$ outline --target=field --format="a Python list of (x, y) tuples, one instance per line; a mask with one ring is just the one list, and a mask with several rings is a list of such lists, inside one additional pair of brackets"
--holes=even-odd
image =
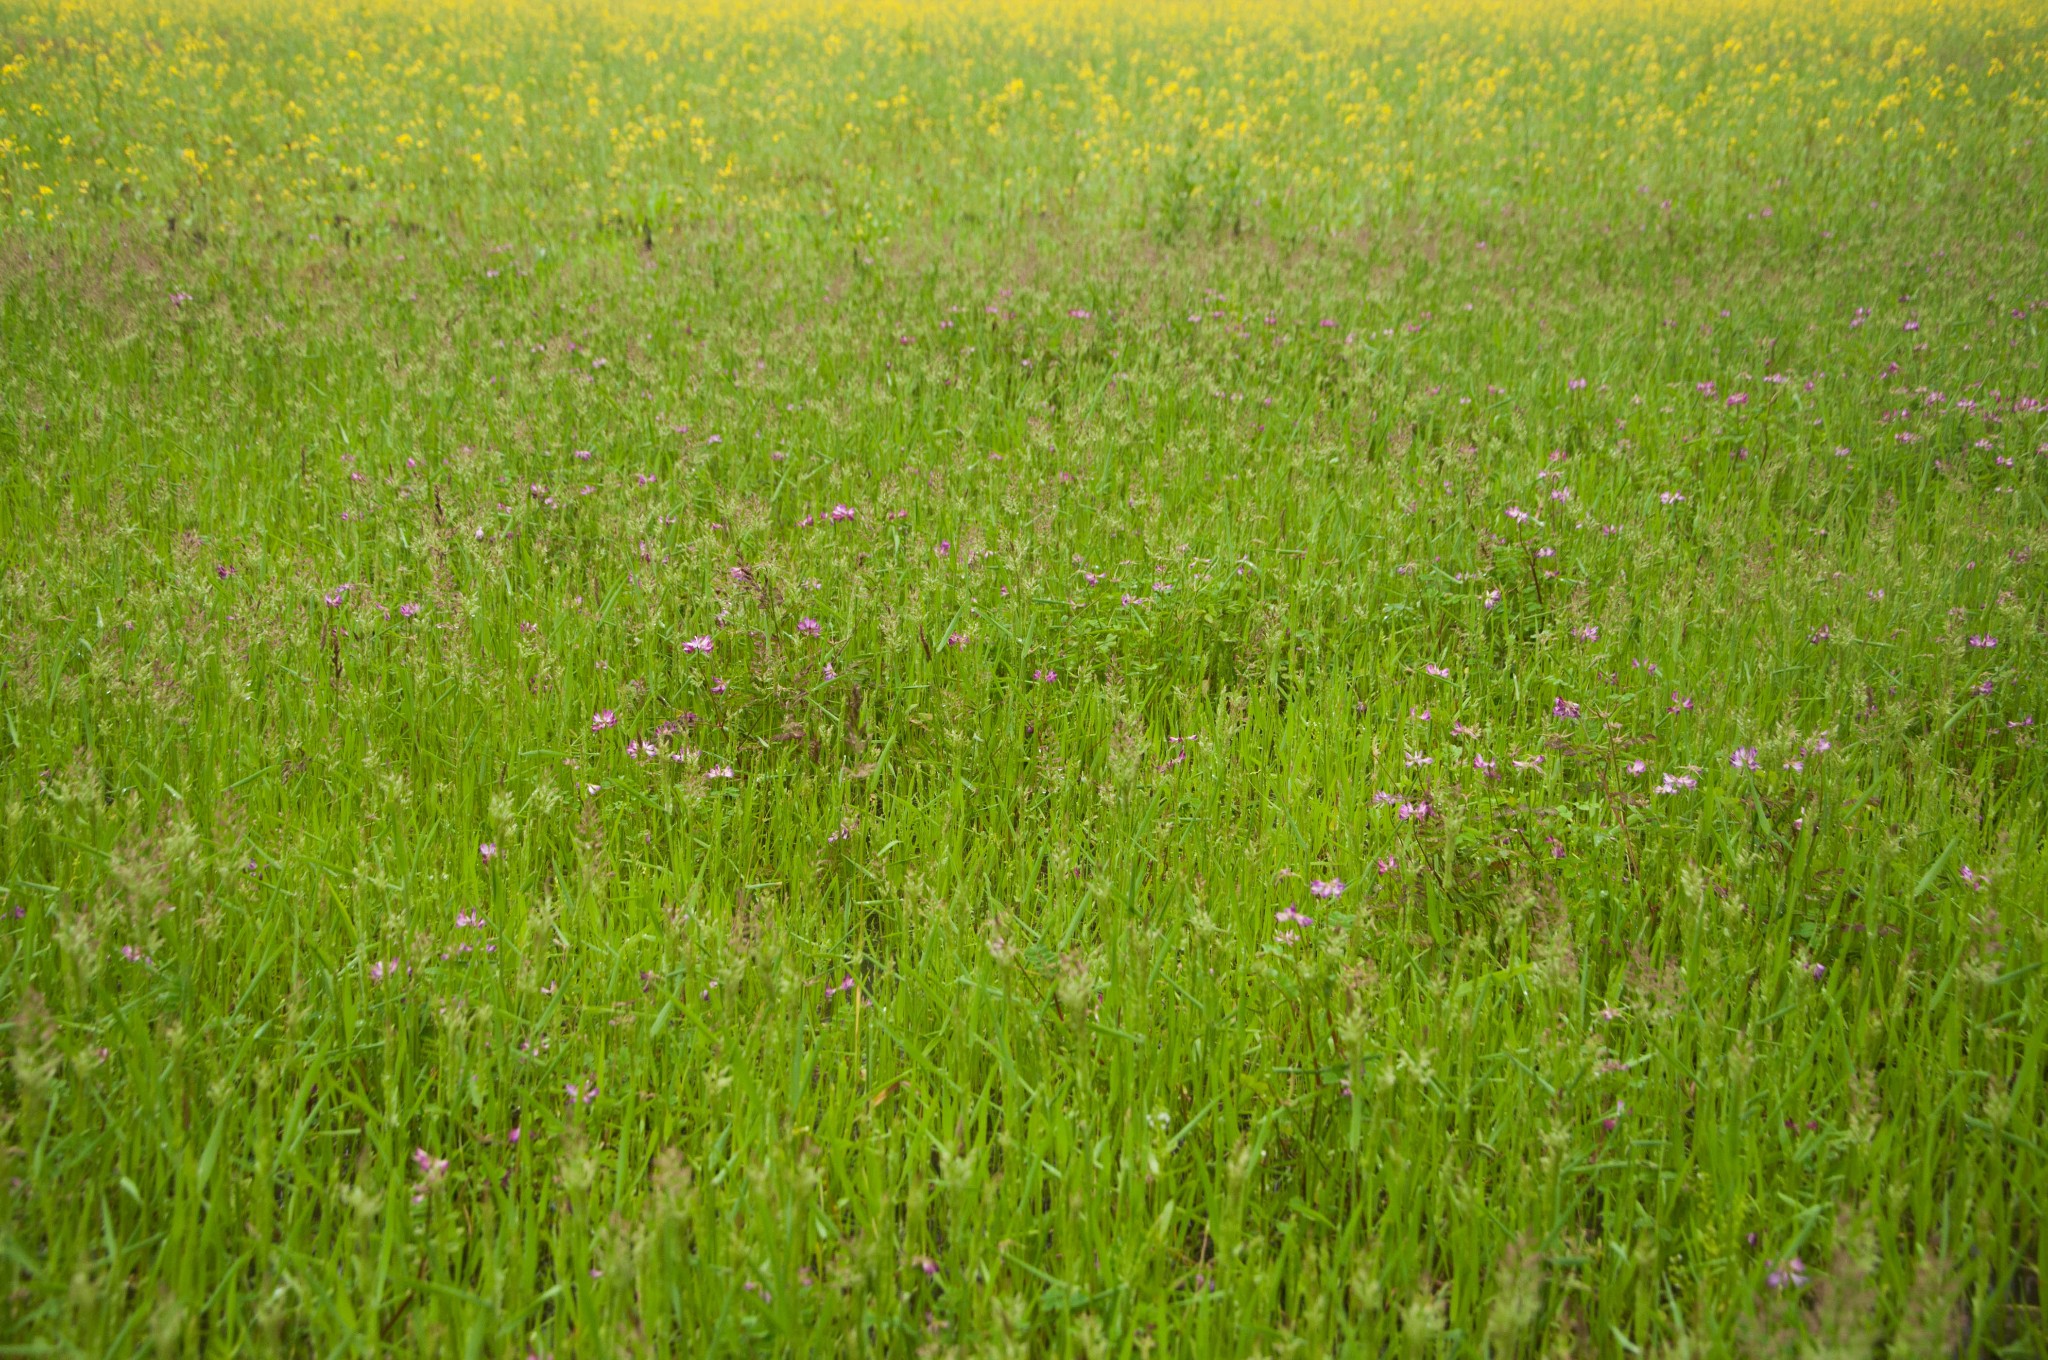
[(657, 5), (636, 0), (0, 0), (0, 1355), (1829, 1356), (2039, 1355), (2048, 1119), (2044, 574), (2048, 542), (2048, 6), (2033, 0), (1272, 4)]

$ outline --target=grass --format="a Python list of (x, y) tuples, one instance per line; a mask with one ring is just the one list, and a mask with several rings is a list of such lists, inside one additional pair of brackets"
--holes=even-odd
[(0, 1), (0, 1001), (12, 1063), (0, 1075), (0, 1351), (7, 1354), (1944, 1355), (2039, 1354), (2044, 1142), (2042, 631), (2048, 275), (2040, 235), (2048, 13), (2032, 3), (1657, 6), (734, 8)]

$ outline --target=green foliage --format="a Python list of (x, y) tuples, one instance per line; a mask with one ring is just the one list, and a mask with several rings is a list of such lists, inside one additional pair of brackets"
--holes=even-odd
[[(865, 175), (903, 185), (939, 144), (953, 179), (836, 225), (772, 196), (705, 210), (710, 187), (572, 193), (571, 130), (539, 120), (516, 193), (459, 178), (277, 197), (281, 160), (171, 223), (107, 192), (0, 233), (0, 856), (1, 1335), (47, 1354), (1939, 1355), (2037, 1353), (2044, 1155), (2042, 627), (2047, 320), (2029, 93), (2002, 120), (1929, 105), (1925, 137), (2005, 147), (1998, 176), (1881, 177), (1891, 123), (1831, 149), (1783, 119), (1741, 156), (1697, 156), (1638, 126), (1653, 183), (1591, 171), (1563, 193), (1450, 137), (1408, 150), (1434, 191), (1273, 196), (1272, 152), (1175, 133), (1149, 175), (1093, 177), (1069, 200), (1011, 193), (1012, 156), (1047, 167), (1061, 110), (1021, 95), (1009, 120), (1022, 148), (977, 160), (986, 116), (872, 153)], [(839, 15), (935, 106), (962, 50), (1092, 58), (1228, 48), (1222, 19), (1056, 21), (1041, 42), (1013, 14), (932, 33)], [(1844, 12), (1840, 62), (1873, 81), (1916, 42), (2033, 81), (2036, 18), (2014, 6), (2002, 39), (1966, 12), (1926, 18), (1880, 51)], [(274, 81), (385, 14), (223, 15), (212, 35)], [(1508, 26), (1527, 63), (1640, 42), (1652, 18), (1587, 33), (1563, 10)], [(530, 10), (480, 63), (514, 86), (569, 50)], [(93, 107), (53, 45), (6, 77), (56, 119)], [(1517, 96), (1557, 136), (1578, 135), (1568, 61)], [(575, 54), (593, 89), (665, 69), (623, 39)], [(1722, 53), (1715, 25), (1759, 22), (1707, 8), (1664, 33), (1674, 65)], [(9, 23), (146, 53), (80, 14), (19, 8)], [(1484, 51), (1482, 20), (1458, 13), (1381, 31), (1421, 53), (1438, 29)], [(1336, 105), (1297, 140), (1304, 166), (1348, 146)], [(804, 113), (783, 156), (825, 158), (838, 125)], [(590, 18), (613, 37), (659, 21), (627, 10)], [(1285, 88), (1281, 27), (1252, 44)], [(737, 45), (745, 15), (700, 20)]]

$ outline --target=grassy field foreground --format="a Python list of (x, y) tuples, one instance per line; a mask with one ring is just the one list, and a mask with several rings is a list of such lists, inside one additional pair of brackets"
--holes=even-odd
[(2039, 1355), (2045, 1116), (2043, 628), (2048, 7), (2031, 3), (876, 7), (0, 1), (0, 1355), (642, 1355)]

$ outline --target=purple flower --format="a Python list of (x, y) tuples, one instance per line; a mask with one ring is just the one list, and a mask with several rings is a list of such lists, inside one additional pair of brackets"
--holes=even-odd
[(499, 848), (495, 842), (485, 842), (479, 845), (479, 853), (482, 863), (487, 866), (499, 856)]
[(1587, 380), (1582, 377), (1571, 379), (1568, 383), (1568, 391), (1576, 391), (1584, 389), (1587, 385)]
[(1309, 889), (1312, 896), (1324, 900), (1334, 899), (1343, 893), (1346, 886), (1341, 879), (1333, 878), (1329, 880), (1310, 880)]
[(218, 578), (224, 580), (237, 575), (235, 568), (223, 563), (216, 566), (215, 571)]
[(1039, 683), (1051, 684), (1057, 681), (1058, 677), (1056, 670), (1046, 669), (1038, 669), (1033, 672), (1032, 678)]
[(591, 723), (591, 729), (593, 733), (613, 728), (616, 724), (617, 718), (614, 710), (606, 709), (594, 713)]
[(1760, 768), (1757, 749), (1747, 747), (1738, 747), (1730, 755), (1730, 764), (1734, 769), (1754, 771)]
[(1986, 634), (1971, 635), (1968, 641), (1968, 645), (1973, 648), (1990, 649), (1999, 645), (1999, 640), (1994, 636)]
[(1285, 924), (1292, 923), (1311, 927), (1314, 923), (1314, 919), (1300, 913), (1292, 907), (1286, 907), (1275, 913), (1276, 921)]
[(1426, 820), (1431, 813), (1431, 805), (1426, 801), (1413, 803), (1403, 802), (1396, 809), (1397, 817), (1403, 820)]
[(1766, 1283), (1773, 1290), (1780, 1291), (1790, 1288), (1800, 1288), (1805, 1286), (1807, 1282), (1806, 1269), (1800, 1257), (1793, 1257), (1777, 1265), (1769, 1272)]
[(1575, 720), (1581, 718), (1581, 709), (1578, 703), (1564, 699), (1560, 697), (1555, 697), (1551, 716), (1564, 719)]
[(407, 602), (400, 605), (399, 612), (401, 618), (408, 619), (415, 618), (421, 611), (421, 606), (414, 602)]
[(683, 643), (680, 649), (683, 653), (698, 653), (709, 655), (713, 649), (713, 638), (708, 635), (699, 635)]
[(842, 504), (835, 504), (827, 517), (833, 522), (837, 523), (852, 520), (857, 513), (851, 508)]
[(1654, 792), (1661, 795), (1669, 795), (1697, 788), (1697, 779), (1689, 774), (1678, 774), (1666, 773), (1662, 778), (1661, 784)]
[(797, 625), (798, 632), (805, 636), (814, 638), (820, 636), (821, 628), (817, 620), (809, 617), (803, 617)]
[(1965, 863), (1960, 869), (1960, 877), (1975, 890), (1979, 892), (1987, 890), (1991, 884), (1987, 875), (1975, 871)]

